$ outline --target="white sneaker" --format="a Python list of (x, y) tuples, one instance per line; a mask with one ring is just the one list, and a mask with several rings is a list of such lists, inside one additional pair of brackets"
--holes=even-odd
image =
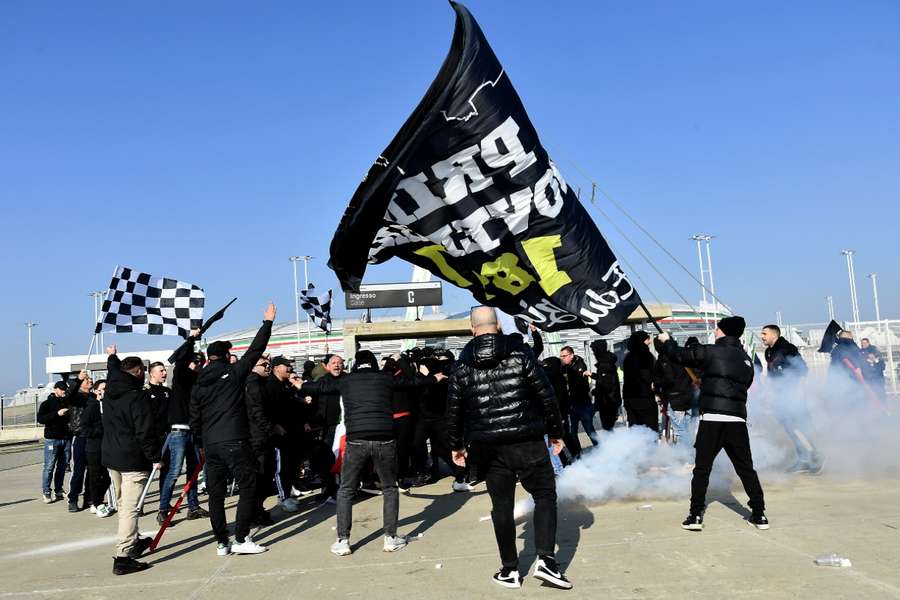
[(52, 496), (45, 494), (42, 497), (42, 499), (45, 504), (49, 504), (53, 502)]
[(407, 541), (405, 537), (399, 536), (385, 536), (384, 539), (383, 552), (394, 552), (402, 549), (407, 546)]
[(96, 514), (97, 510), (97, 509), (98, 508), (93, 505), (91, 505), (89, 510), (91, 514)]
[(231, 552), (234, 554), (259, 554), (267, 551), (266, 547), (257, 544), (248, 536), (243, 543), (238, 543), (236, 540), (231, 546)]
[(469, 483), (464, 481), (462, 482), (458, 482), (454, 481), (452, 485), (453, 492), (470, 492), (474, 491), (474, 487)]
[(286, 512), (297, 512), (299, 509), (299, 505), (297, 501), (293, 498), (286, 498), (280, 502), (279, 506)]
[(502, 569), (493, 575), (493, 581), (499, 585), (507, 588), (516, 589), (521, 588), (521, 578), (517, 570), (508, 570), (505, 568), (500, 568)]
[(217, 543), (217, 556), (228, 556), (231, 552), (231, 545), (229, 544)]
[(330, 552), (338, 556), (345, 556), (351, 554), (351, 550), (348, 539), (338, 539), (330, 548)]
[(102, 504), (98, 506), (97, 505), (95, 514), (99, 518), (105, 518), (110, 516), (115, 511), (104, 504)]

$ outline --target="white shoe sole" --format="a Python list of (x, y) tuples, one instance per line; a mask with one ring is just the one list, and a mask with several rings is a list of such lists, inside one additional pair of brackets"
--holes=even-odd
[(383, 552), (396, 552), (400, 550), (401, 550), (407, 546), (407, 544), (403, 544), (403, 545), (387, 547), (387, 546), (383, 547)]
[(249, 555), (260, 554), (266, 552), (268, 548), (262, 547), (258, 549), (249, 550), (232, 547), (231, 552), (232, 554)]
[(331, 549), (331, 553), (337, 556), (345, 556), (350, 555), (352, 551), (350, 549), (344, 550), (337, 550)]
[(693, 524), (689, 525), (681, 525), (682, 529), (690, 531), (702, 531), (703, 529), (703, 525), (701, 524)]
[(496, 578), (491, 579), (498, 585), (510, 589), (519, 589), (523, 586), (520, 581), (508, 581), (500, 580)]
[(541, 571), (536, 570), (533, 574), (533, 577), (549, 584), (560, 589), (570, 589), (573, 587), (571, 583), (560, 580), (552, 576)]
[(217, 549), (217, 556), (227, 556), (231, 554), (230, 550), (221, 550)]
[(748, 521), (749, 524), (760, 530), (767, 530), (771, 527), (770, 526), (769, 524), (756, 524)]

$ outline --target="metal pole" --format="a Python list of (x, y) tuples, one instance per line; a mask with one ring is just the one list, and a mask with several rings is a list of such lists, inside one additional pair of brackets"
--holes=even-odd
[(292, 256), (288, 258), (292, 262), (293, 268), (294, 293), (295, 303), (295, 318), (296, 334), (297, 354), (299, 357), (300, 351), (300, 341), (299, 296), (297, 276), (297, 262), (302, 258), (298, 256)]
[(27, 359), (28, 367), (28, 388), (33, 388), (32, 357), (32, 328), (38, 324), (34, 322), (28, 321), (25, 325), (27, 329), (27, 343), (28, 361)]
[(848, 249), (841, 252), (846, 258), (850, 291), (851, 308), (852, 316), (856, 327), (858, 327), (859, 319), (859, 310), (853, 261), (853, 257), (854, 251)]
[(880, 311), (878, 295), (877, 284), (877, 273), (871, 273), (867, 276), (872, 280), (874, 303), (875, 309), (876, 321), (880, 322)]
[(715, 290), (713, 270), (711, 259), (711, 239), (716, 236), (706, 235), (706, 247), (708, 271), (710, 287), (710, 293), (713, 298), (714, 308), (714, 317), (717, 321), (719, 317), (719, 312), (718, 301)]
[(783, 316), (781, 311), (776, 311), (776, 323), (779, 328), (779, 329), (783, 329)]
[(825, 297), (829, 319), (829, 321), (833, 321), (835, 316), (834, 309), (833, 300), (833, 296), (830, 295)]
[(704, 329), (708, 337), (709, 335), (709, 328), (708, 315), (706, 307), (707, 301), (704, 268), (701, 245), (702, 236), (698, 235), (695, 235), (690, 238), (696, 242), (699, 266), (700, 270), (700, 278), (702, 299), (701, 300), (701, 306), (703, 314), (704, 325)]
[[(307, 361), (310, 357), (311, 341), (311, 321), (308, 314), (306, 315), (307, 325)], [(308, 262), (313, 257), (309, 256), (303, 256), (304, 264), (304, 283), (305, 289), (309, 289), (308, 270)]]
[[(95, 291), (88, 294), (94, 299), (94, 324), (98, 323), (100, 319), (100, 306), (99, 299), (105, 295), (105, 292), (101, 291)], [(102, 331), (98, 336), (99, 347), (104, 349), (104, 341)]]

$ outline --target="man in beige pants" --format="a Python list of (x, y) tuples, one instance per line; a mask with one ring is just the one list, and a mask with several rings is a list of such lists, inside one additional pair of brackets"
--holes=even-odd
[(103, 420), (104, 432), (101, 451), (103, 465), (107, 467), (116, 490), (119, 516), (118, 536), (112, 572), (116, 575), (123, 575), (144, 570), (151, 565), (136, 560), (150, 545), (151, 539), (139, 537), (138, 520), (140, 513), (138, 502), (152, 467), (160, 468), (160, 447), (155, 431), (149, 402), (142, 391), (144, 380), (144, 364), (138, 357), (127, 357), (121, 362), (116, 355), (116, 349), (114, 345), (107, 348), (108, 360), (107, 366), (108, 378), (103, 407)]

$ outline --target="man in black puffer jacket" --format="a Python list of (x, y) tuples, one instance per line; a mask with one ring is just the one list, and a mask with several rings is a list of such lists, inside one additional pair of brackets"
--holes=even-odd
[[(190, 399), (190, 429), (204, 451), (207, 467), (208, 509), (213, 532), (218, 544), (217, 555), (263, 553), (267, 548), (255, 544), (249, 536), (250, 522), (254, 516), (255, 504), (257, 461), (251, 445), (250, 426), (244, 397), (247, 378), (265, 350), (271, 335), (272, 324), (276, 313), (275, 305), (270, 303), (264, 312), (263, 323), (244, 355), (237, 362), (231, 363), (230, 342), (214, 341), (207, 349), (208, 362), (200, 374)], [(239, 486), (234, 545), (230, 544), (224, 505), (227, 477), (230, 472)]]
[(595, 358), (595, 369), (594, 406), (599, 415), (602, 428), (607, 431), (613, 430), (622, 405), (621, 387), (617, 367), (617, 356), (609, 350), (607, 341), (602, 339), (593, 341), (590, 346)]
[(478, 456), (478, 475), (485, 480), (492, 503), (492, 518), (502, 563), (501, 570), (494, 574), (493, 580), (504, 587), (517, 588), (521, 586), (515, 537), (514, 498), (517, 478), (533, 497), (535, 505), (534, 519), (535, 547), (538, 555), (534, 576), (565, 589), (573, 587), (563, 575), (555, 560), (557, 510), (554, 472), (543, 436), (548, 435), (555, 455), (562, 450), (563, 429), (560, 412), (549, 380), (519, 336), (506, 336), (499, 333), (497, 314), (492, 307), (475, 307), (471, 314), (472, 339), (465, 347), (450, 378), (448, 393), (449, 437), (455, 463), (464, 467), (467, 455), (464, 440), (469, 440), (474, 454)]
[(747, 392), (754, 378), (753, 362), (743, 349), (740, 338), (744, 331), (745, 323), (743, 318), (735, 316), (722, 319), (717, 325), (715, 344), (681, 348), (665, 333), (658, 336), (666, 355), (683, 366), (702, 368), (703, 374), (700, 401), (700, 424), (695, 444), (696, 456), (693, 474), (690, 513), (682, 525), (685, 530), (702, 531), (706, 492), (713, 463), (720, 450), (725, 449), (749, 497), (749, 505), (752, 510), (751, 523), (759, 529), (769, 529), (769, 523), (764, 513), (765, 509), (763, 491), (753, 464), (746, 419)]
[(341, 481), (337, 496), (337, 540), (330, 551), (339, 556), (351, 554), (349, 540), (352, 522), (352, 504), (363, 469), (371, 459), (382, 486), (384, 505), (383, 515), (384, 541), (383, 549), (387, 552), (397, 551), (406, 546), (406, 539), (397, 535), (397, 523), (399, 512), (399, 496), (397, 480), (397, 444), (394, 435), (392, 402), (393, 390), (435, 383), (445, 378), (440, 372), (436, 376), (408, 378), (402, 375), (395, 377), (381, 370), (372, 351), (363, 350), (356, 354), (352, 373), (340, 378), (322, 378), (314, 382), (305, 383), (299, 391), (304, 395), (340, 392), (347, 438), (341, 471)]
[(136, 560), (149, 545), (151, 539), (139, 537), (138, 520), (140, 513), (139, 499), (152, 467), (159, 470), (161, 460), (157, 432), (150, 404), (143, 392), (145, 367), (140, 358), (130, 356), (121, 361), (117, 357), (115, 344), (106, 349), (108, 356), (107, 364), (108, 378), (103, 404), (101, 458), (103, 466), (108, 469), (117, 494), (118, 520), (118, 540), (113, 568), (113, 574), (122, 575), (144, 570), (151, 565)]

